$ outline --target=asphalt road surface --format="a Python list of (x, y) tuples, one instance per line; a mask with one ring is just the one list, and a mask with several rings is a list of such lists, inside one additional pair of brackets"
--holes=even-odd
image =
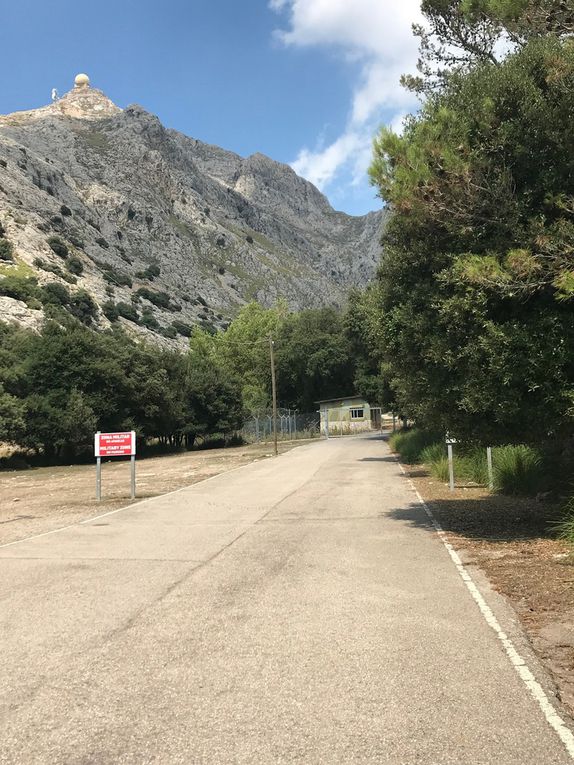
[[(112, 514), (0, 549), (0, 762), (24, 764), (197, 763), (354, 763), (542, 765), (573, 762), (476, 604), (385, 443), (380, 438), (360, 437), (311, 444)], [(515, 618), (497, 595), (485, 595), (512, 639), (526, 652)], [(547, 681), (530, 655), (528, 663), (544, 686)]]

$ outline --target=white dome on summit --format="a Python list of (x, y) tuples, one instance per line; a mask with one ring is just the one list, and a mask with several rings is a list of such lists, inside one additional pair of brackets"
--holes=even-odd
[(75, 87), (82, 87), (89, 86), (90, 82), (90, 79), (88, 75), (83, 73), (80, 73), (76, 75), (74, 82)]

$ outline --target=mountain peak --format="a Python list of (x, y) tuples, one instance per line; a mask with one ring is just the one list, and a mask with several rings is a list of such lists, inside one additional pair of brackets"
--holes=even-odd
[(50, 116), (60, 115), (75, 119), (95, 120), (113, 116), (123, 111), (114, 104), (101, 90), (91, 87), (88, 75), (81, 73), (75, 77), (73, 88), (61, 97), (57, 97), (57, 90), (52, 92), (53, 101), (50, 105), (33, 110), (17, 112), (6, 116), (5, 119), (19, 121), (23, 118), (39, 119)]
[[(74, 299), (84, 290), (100, 308), (85, 320), (100, 329), (118, 321), (129, 331), (150, 335), (158, 342), (184, 346), (194, 324), (213, 330), (224, 325), (244, 303), (255, 299), (269, 307), (281, 297), (294, 309), (344, 304), (349, 287), (367, 284), (376, 271), (385, 212), (355, 219), (334, 211), (320, 191), (290, 168), (258, 152), (247, 158), (164, 128), (158, 118), (136, 104), (120, 110), (103, 92), (91, 86), (88, 75), (79, 74), (69, 92), (41, 108), (0, 117), (0, 222), (13, 256), (0, 278), (23, 267), (42, 285), (55, 283)], [(15, 320), (37, 322), (35, 309), (21, 319), (23, 305), (13, 307)], [(0, 314), (9, 312), (3, 304)]]
[(55, 100), (50, 108), (66, 116), (79, 119), (99, 119), (117, 114), (122, 111), (101, 90), (91, 87), (89, 77), (83, 73), (76, 76), (73, 88), (59, 99)]

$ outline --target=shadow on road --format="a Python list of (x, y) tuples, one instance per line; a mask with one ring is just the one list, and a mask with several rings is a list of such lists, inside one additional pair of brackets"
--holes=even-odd
[(360, 458), (356, 461), (363, 462), (396, 462), (396, 460), (392, 457), (387, 457), (389, 456), (385, 457), (366, 457)]

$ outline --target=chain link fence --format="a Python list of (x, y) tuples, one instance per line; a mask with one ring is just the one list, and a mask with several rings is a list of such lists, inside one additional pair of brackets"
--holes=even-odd
[[(281, 440), (289, 440), (315, 438), (320, 437), (320, 417), (318, 412), (308, 413), (301, 413), (286, 409), (280, 409), (277, 415), (277, 437)], [(271, 412), (263, 412), (255, 416), (245, 422), (240, 434), (249, 443), (273, 441), (273, 417)]]

